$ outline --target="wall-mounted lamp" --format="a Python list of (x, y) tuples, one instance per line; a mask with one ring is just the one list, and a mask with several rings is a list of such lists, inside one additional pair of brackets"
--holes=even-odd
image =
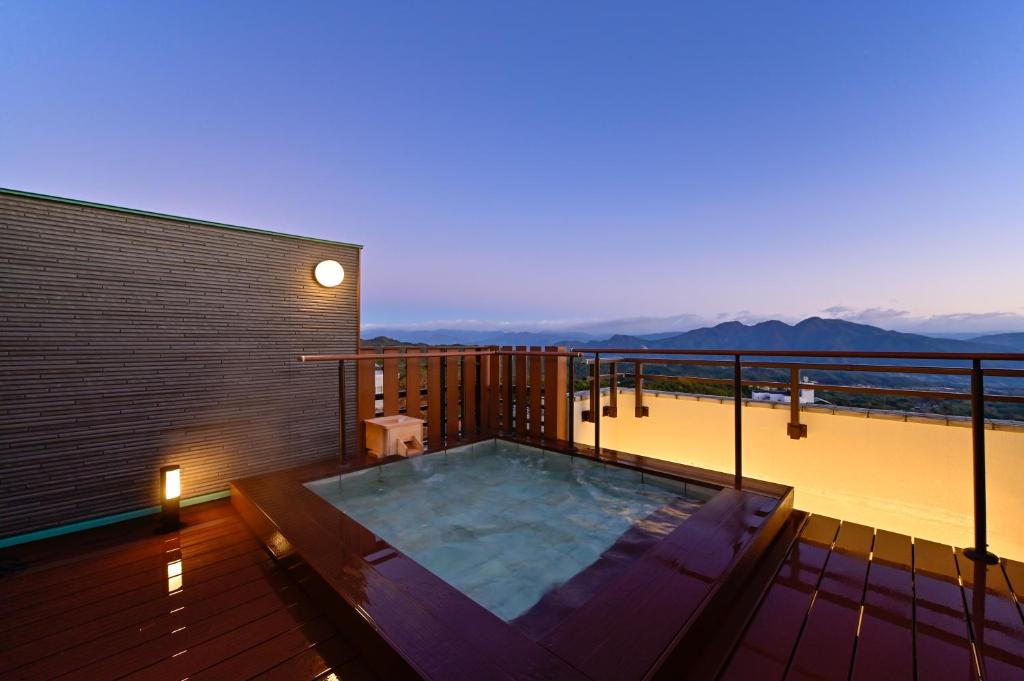
[(161, 508), (160, 531), (170, 531), (180, 528), (181, 471), (179, 465), (170, 465), (160, 468)]
[(314, 275), (317, 282), (321, 285), (328, 288), (338, 286), (344, 280), (344, 270), (341, 264), (333, 260), (326, 260), (317, 264), (314, 271)]

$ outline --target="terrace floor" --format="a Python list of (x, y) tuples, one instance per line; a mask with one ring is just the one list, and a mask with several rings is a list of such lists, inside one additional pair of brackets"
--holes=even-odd
[(0, 551), (0, 595), (4, 616), (0, 620), (0, 678), (23, 679), (235, 679), (375, 679), (349, 641), (327, 619), (319, 607), (302, 593), (301, 584), (306, 577), (299, 568), (290, 572), (274, 562), (234, 511), (228, 499), (183, 509), (184, 528), (177, 532), (154, 536), (152, 519), (141, 519)]
[[(320, 608), (302, 593), (303, 566), (288, 570), (273, 562), (226, 500), (184, 509), (185, 529), (172, 534), (152, 535), (152, 520), (139, 520), (1, 551), (0, 599), (6, 616), (0, 620), (0, 678), (286, 679), (369, 679), (374, 677), (348, 637), (329, 622)], [(974, 565), (953, 548), (819, 516), (809, 517), (752, 616), (720, 680), (831, 679), (984, 679), (1024, 679), (1024, 604), (1014, 589), (1024, 590), (1024, 564), (1008, 560), (976, 574)], [(181, 559), (181, 585), (168, 576), (168, 564)]]
[(982, 679), (988, 681), (1024, 678), (1024, 563), (1004, 560), (1000, 565), (978, 566), (952, 547), (822, 516), (810, 516), (763, 597), (719, 681), (800, 679), (866, 681), (908, 679), (927, 681)]

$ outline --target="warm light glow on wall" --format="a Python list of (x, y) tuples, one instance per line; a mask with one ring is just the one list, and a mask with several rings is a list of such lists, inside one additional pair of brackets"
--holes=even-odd
[(344, 270), (341, 264), (333, 260), (325, 260), (316, 265), (314, 272), (315, 279), (321, 285), (325, 287), (337, 287), (344, 279)]

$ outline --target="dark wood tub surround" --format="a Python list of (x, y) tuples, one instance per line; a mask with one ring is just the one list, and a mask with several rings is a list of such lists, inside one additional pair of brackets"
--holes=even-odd
[[(388, 678), (469, 679), (618, 679), (665, 678), (675, 666), (671, 653), (703, 619), (719, 617), (739, 593), (747, 575), (774, 538), (792, 509), (792, 488), (753, 481), (742, 491), (724, 488), (693, 515), (596, 592), (584, 605), (567, 617), (537, 643), (460, 592), (304, 487), (303, 483), (377, 463), (348, 465), (328, 462), (237, 481), (232, 486), (232, 503), (260, 539), (280, 561), (305, 563), (318, 577), (317, 600), (334, 599), (332, 611), (340, 624), (354, 631), (375, 672)], [(705, 485), (718, 486), (718, 474), (663, 461), (645, 468), (646, 459), (604, 449), (598, 459), (609, 464), (649, 470)], [(545, 442), (548, 451), (567, 451), (566, 442)], [(574, 455), (595, 459), (593, 451), (581, 447)]]

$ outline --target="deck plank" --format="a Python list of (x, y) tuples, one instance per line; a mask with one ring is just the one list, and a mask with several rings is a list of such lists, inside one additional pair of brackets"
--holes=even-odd
[[(259, 681), (294, 681), (300, 679), (314, 679), (334, 670), (341, 670), (348, 662), (356, 660), (357, 654), (350, 644), (343, 636), (336, 635), (314, 645), (298, 654), (263, 672), (252, 678)], [(342, 671), (337, 671), (337, 677), (348, 680)]]
[(982, 667), (982, 677), (987, 681), (999, 681), (1024, 678), (1024, 625), (1003, 570), (1001, 566), (975, 563), (958, 550), (956, 558), (965, 594), (965, 600), (973, 636)]
[(721, 678), (730, 681), (743, 681), (755, 678), (770, 681), (782, 679), (787, 667), (831, 551), (831, 546), (840, 527), (840, 521), (820, 515), (809, 518), (794, 546), (762, 600), (752, 621), (736, 649)]
[(869, 567), (869, 559), (874, 537), (872, 528), (843, 521), (821, 578), (815, 599), (811, 606), (789, 669), (785, 677), (789, 681), (847, 681), (852, 660), (863, 593)]
[(954, 554), (951, 547), (924, 540), (918, 539), (914, 543), (916, 642), (918, 678), (940, 681), (947, 679), (978, 679), (971, 643), (962, 590), (960, 586)]
[[(126, 540), (118, 548), (116, 529), (102, 528), (3, 551), (5, 555), (27, 566), (21, 573), (0, 577), (0, 602), (16, 601), (19, 606), (12, 617), (5, 616), (0, 637), (0, 679), (116, 678), (132, 674), (144, 679), (180, 678), (214, 668), (216, 678), (235, 678), (280, 673), (276, 678), (311, 678), (338, 669), (357, 679), (375, 678), (347, 637), (325, 622), (324, 613), (302, 593), (298, 583), (305, 577), (301, 570), (287, 570), (272, 559), (245, 526), (229, 502), (213, 502), (183, 510), (186, 529), (154, 537), (151, 518), (145, 524), (129, 521), (122, 532)], [(168, 589), (167, 560), (182, 558), (183, 571), (181, 588)], [(75, 605), (61, 613), (60, 603)], [(76, 575), (84, 575), (76, 586)]]
[(912, 681), (914, 677), (914, 637), (913, 545), (910, 537), (878, 529), (864, 599), (864, 607), (851, 681)]

